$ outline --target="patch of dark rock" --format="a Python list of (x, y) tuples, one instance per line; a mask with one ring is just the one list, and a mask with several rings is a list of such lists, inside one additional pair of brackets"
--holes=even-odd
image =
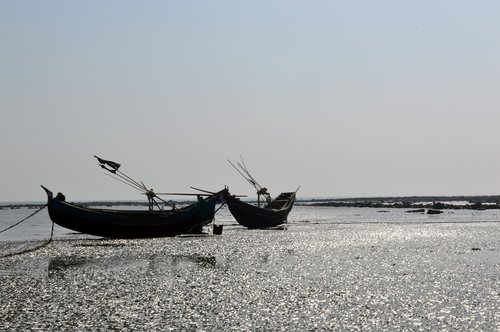
[(81, 266), (89, 262), (88, 261), (88, 260), (82, 258), (72, 257), (64, 257), (66, 258), (60, 257), (62, 258), (55, 258), (50, 260), (49, 263), (48, 268), (49, 272), (54, 271), (62, 271), (72, 267), (76, 267)]
[(425, 209), (417, 209), (413, 210), (409, 210), (405, 212), (407, 213), (425, 213)]
[(72, 245), (75, 247), (122, 247), (126, 245), (123, 243), (81, 243), (83, 244), (78, 244)]
[(430, 209), (427, 212), (427, 214), (434, 215), (441, 214), (444, 212), (440, 210)]

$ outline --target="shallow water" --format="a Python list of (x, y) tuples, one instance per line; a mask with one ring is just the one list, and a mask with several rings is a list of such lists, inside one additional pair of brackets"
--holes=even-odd
[[(500, 224), (499, 213), (463, 211), (436, 216), (406, 214), (398, 209), (385, 212), (369, 209), (296, 207), (290, 217), (290, 224), (283, 230), (247, 230), (236, 224), (226, 211), (217, 214), (218, 223), (225, 224), (222, 236), (185, 237), (137, 240), (104, 240), (86, 236), (76, 236), (63, 229), (57, 230), (55, 242), (35, 252), (0, 259), (0, 330), (7, 330), (208, 330), (362, 330), (469, 330), (500, 331)], [(32, 220), (31, 227), (39, 227), (27, 242), (9, 239), (0, 242), (1, 253), (12, 252), (42, 243), (51, 230), (42, 213), (36, 216), (43, 226)]]
[[(487, 210), (483, 211), (467, 210), (446, 210), (440, 215), (429, 215), (417, 213), (407, 213), (405, 209), (377, 209), (371, 208), (327, 207), (295, 206), (288, 218), (289, 224), (301, 223), (322, 224), (381, 223), (459, 223), (482, 222), (500, 222), (500, 210)], [(39, 240), (44, 240), (50, 237), (52, 221), (51, 223), (46, 208), (33, 217), (4, 233), (0, 233), (0, 241)], [(0, 209), (0, 230), (12, 225), (33, 213), (36, 209), (20, 208), (22, 209)], [(216, 223), (224, 225), (225, 229), (239, 227), (227, 208), (223, 207), (216, 213)], [(94, 237), (79, 234), (55, 225), (54, 230), (54, 236), (59, 239), (90, 238)], [(127, 206), (108, 207), (110, 208), (123, 209)], [(134, 206), (128, 208), (135, 209), (146, 208)]]

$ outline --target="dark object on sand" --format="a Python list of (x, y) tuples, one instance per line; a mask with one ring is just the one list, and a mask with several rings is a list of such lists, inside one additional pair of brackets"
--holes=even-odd
[(444, 212), (440, 210), (430, 209), (427, 211), (427, 214), (435, 215), (439, 214), (441, 214)]
[(216, 235), (221, 235), (223, 231), (223, 225), (215, 225), (214, 223), (213, 228), (213, 234)]
[(413, 210), (409, 210), (405, 212), (407, 213), (425, 213), (425, 209), (417, 209)]
[[(225, 199), (231, 213), (239, 224), (251, 229), (266, 228), (274, 227), (286, 223), (288, 215), (292, 208), (296, 198), (296, 194), (300, 187), (294, 192), (286, 192), (279, 195), (274, 199), (272, 199), (266, 188), (261, 186), (250, 174), (242, 159), (241, 163), (237, 163), (237, 168), (232, 162), (228, 161), (257, 191), (258, 202), (256, 206), (242, 201), (235, 196), (227, 193)], [(261, 195), (264, 200), (261, 207)]]
[[(48, 209), (51, 220), (55, 223), (63, 227), (79, 232), (97, 236), (113, 238), (141, 238), (164, 237), (196, 232), (201, 232), (203, 226), (213, 221), (215, 213), (215, 205), (223, 202), (228, 190), (224, 189), (216, 193), (190, 194), (177, 194), (157, 193), (145, 186), (143, 182), (137, 181), (119, 171), (121, 164), (97, 157), (100, 167), (111, 173), (111, 177), (132, 187), (142, 192), (148, 199), (149, 210), (121, 210), (89, 208), (66, 202), (64, 195), (59, 193), (55, 198), (50, 190), (42, 186), (48, 197)], [(176, 208), (174, 204), (159, 197), (159, 195), (192, 195), (197, 196), (197, 202), (182, 208)], [(159, 205), (163, 204), (172, 206), (166, 210)]]

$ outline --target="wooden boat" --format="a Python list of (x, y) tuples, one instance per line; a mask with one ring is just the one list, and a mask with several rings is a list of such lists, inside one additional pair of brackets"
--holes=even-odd
[[(56, 224), (74, 231), (102, 237), (117, 238), (144, 238), (173, 236), (190, 233), (201, 230), (203, 226), (211, 222), (214, 218), (216, 205), (222, 203), (228, 189), (224, 189), (216, 193), (192, 194), (177, 194), (157, 193), (145, 186), (143, 182), (134, 180), (120, 171), (120, 164), (95, 156), (103, 169), (112, 174), (111, 177), (140, 191), (147, 197), (149, 204), (149, 210), (121, 210), (89, 208), (66, 202), (64, 195), (59, 192), (55, 198), (50, 190), (42, 186), (48, 197), (48, 209), (51, 220)], [(176, 208), (174, 204), (159, 197), (159, 195), (197, 195), (198, 202), (182, 208)], [(171, 205), (171, 209), (165, 209), (159, 205), (162, 204)]]
[(239, 224), (251, 229), (266, 228), (274, 227), (286, 223), (288, 215), (292, 209), (296, 196), (296, 192), (286, 192), (279, 195), (267, 205), (261, 207), (244, 202), (234, 196), (227, 194), (225, 200), (231, 213)]
[(205, 198), (200, 197), (198, 202), (182, 208), (165, 210), (121, 210), (89, 208), (66, 202), (63, 195), (59, 194), (54, 198), (51, 191), (44, 187), (48, 197), (48, 211), (51, 220), (60, 226), (74, 231), (101, 237), (114, 238), (138, 238), (169, 237), (188, 233), (213, 221), (216, 204), (220, 203), (226, 189)]
[[(250, 229), (267, 228), (275, 227), (283, 224), (287, 222), (287, 218), (292, 208), (296, 198), (296, 194), (300, 187), (294, 192), (285, 192), (272, 199), (266, 188), (261, 186), (249, 172), (242, 159), (236, 166), (228, 160), (228, 161), (257, 191), (257, 205), (250, 204), (242, 201), (235, 196), (231, 195), (227, 191), (225, 198), (226, 203), (231, 213), (238, 223)], [(265, 202), (261, 207), (261, 195)]]

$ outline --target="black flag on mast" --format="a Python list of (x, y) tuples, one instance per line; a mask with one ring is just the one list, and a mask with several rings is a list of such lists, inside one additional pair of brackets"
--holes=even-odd
[[(118, 163), (100, 158), (96, 156), (93, 157), (97, 158), (99, 163), (101, 167), (106, 169), (114, 173), (118, 170), (121, 165)], [(108, 166), (112, 169), (109, 169), (105, 166)]]

